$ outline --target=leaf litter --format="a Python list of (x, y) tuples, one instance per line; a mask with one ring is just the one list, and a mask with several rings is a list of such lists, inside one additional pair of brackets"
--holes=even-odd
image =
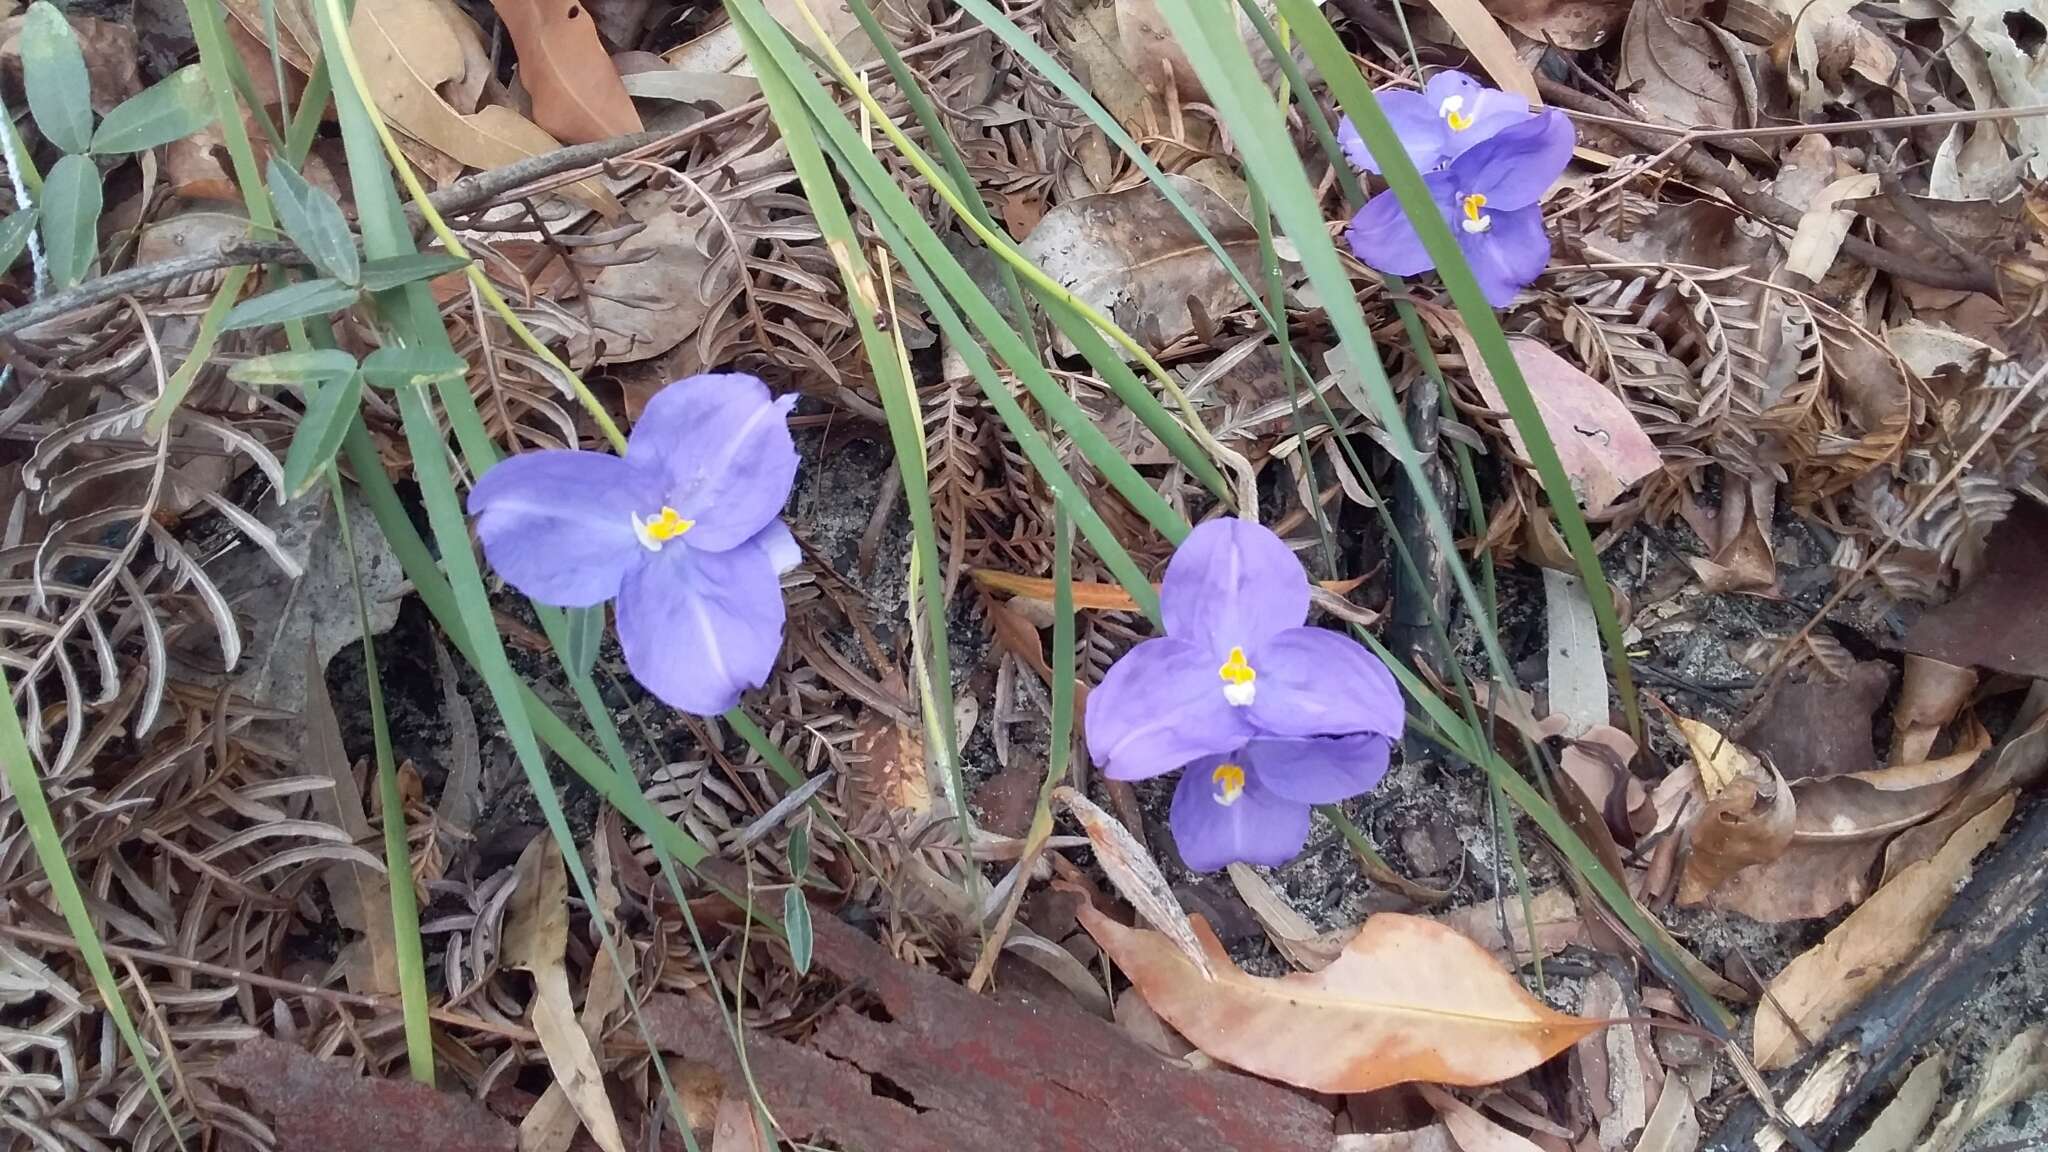
[[(1308, 860), (1280, 872), (1233, 871), (1223, 907), (1243, 918), (1228, 948), (1196, 927), (1152, 795), (1092, 786), (1064, 835), (1027, 869), (1014, 842), (977, 831), (970, 846), (930, 766), (903, 667), (901, 525), (876, 497), (878, 400), (831, 265), (725, 23), (711, 12), (360, 0), (354, 37), (375, 91), (435, 184), (647, 126), (684, 134), (651, 161), (590, 166), (472, 204), (454, 222), (520, 315), (622, 408), (672, 377), (727, 367), (760, 372), (808, 398), (805, 452), (834, 478), (800, 495), (791, 630), (806, 637), (763, 697), (770, 736), (843, 823), (819, 834), (807, 879), (820, 921), (862, 923), (880, 941), (823, 977), (798, 975), (694, 885), (710, 954), (699, 955), (646, 845), (613, 818), (590, 815), (588, 856), (615, 877), (599, 910), (571, 905), (520, 807), (487, 712), (462, 725), (451, 715), (479, 685), (414, 656), (432, 648), (416, 619), (393, 654), (395, 711), (421, 793), (408, 800), (449, 1092), (431, 1098), (379, 1077), (396, 1069), (358, 684), (306, 667), (298, 609), (214, 587), (227, 556), (264, 570), (298, 555), (262, 479), (276, 472), (298, 410), (207, 376), (168, 441), (172, 472), (161, 493), (125, 481), (147, 474), (122, 421), (99, 418), (32, 383), (8, 427), (10, 662), (108, 938), (164, 1017), (181, 1116), (251, 1146), (387, 1146), (349, 1126), (422, 1110), (453, 1147), (638, 1146), (659, 1125), (661, 1091), (637, 1042), (617, 1042), (625, 997), (654, 997), (700, 1029), (668, 1053), (701, 1086), (686, 1112), (714, 1148), (765, 1146), (706, 1007), (713, 992), (745, 1003), (752, 1044), (789, 1075), (824, 1076), (826, 1103), (783, 1096), (795, 1080), (762, 1080), (777, 1123), (859, 1144), (834, 1123), (946, 1134), (961, 1115), (1006, 1115), (1019, 1146), (1045, 1134), (1008, 1109), (1035, 1084), (1148, 1103), (1146, 1146), (1171, 1146), (1184, 1102), (1273, 1119), (1299, 1147), (1691, 1148), (1727, 1092), (1727, 1066), (1662, 1062), (1640, 1027), (1613, 1027), (1557, 1045), (1488, 1039), (1423, 1079), (1505, 1088), (1456, 1095), (1429, 1088), (1402, 1125), (1352, 1130), (1358, 1095), (1334, 1110), (1219, 1069), (1286, 1051), (1272, 1036), (1218, 1038), (1201, 1012), (1245, 991), (1343, 979), (1378, 938), (1426, 939), (1431, 955), (1567, 1033), (1607, 1016), (1697, 1021), (1656, 978), (1562, 977), (1629, 950), (1540, 851), (1525, 914), (1508, 852), (1471, 770), (1417, 758), (1353, 813), (1390, 859), (1359, 865), (1321, 824)], [(1752, 1007), (1759, 1063), (1778, 1063), (1893, 972), (2045, 757), (2038, 706), (2013, 712), (2027, 677), (2042, 405), (2028, 367), (2038, 362), (2042, 215), (2022, 182), (2042, 175), (2042, 118), (1992, 118), (2042, 100), (2025, 70), (2028, 5), (1451, 4), (1412, 11), (1426, 58), (1457, 44), (1500, 83), (1609, 101), (1605, 114), (1702, 129), (1699, 163), (1583, 122), (1578, 166), (1550, 203), (1560, 257), (1505, 318), (1588, 511), (1602, 522), (1641, 658), (1707, 751), (1654, 730), (1641, 743), (1600, 720), (1599, 688), (1538, 680), (1533, 715), (1569, 714), (1576, 735), (1539, 731), (1584, 804), (1572, 814), (1646, 906), (1735, 983), (1767, 987)], [(1220, 438), (1272, 464), (1286, 529), (1306, 544), (1308, 499), (1362, 513), (1371, 500), (1336, 446), (1376, 433), (1345, 399), (1341, 363), (1319, 382), (1333, 415), (1296, 418), (1246, 300), (1084, 117), (953, 8), (881, 6), (1010, 233), (1165, 361)], [(1028, 795), (1043, 778), (1050, 504), (1006, 429), (963, 372), (920, 376), (935, 495), (956, 569), (1016, 605), (994, 626), (966, 609), (954, 688), (984, 719), (970, 771), (1011, 771)], [(1197, 85), (1143, 6), (1047, 4), (1012, 9), (1039, 43), (1057, 50), (1254, 272), (1245, 183)], [(59, 1100), (94, 1100), (80, 1134), (142, 1147), (170, 1146), (58, 949), (0, 955), (10, 1000), (41, 1014), (9, 1054), (27, 1064), (10, 1131), (68, 1133)], [(790, 877), (785, 782), (719, 725), (651, 724), (658, 746), (635, 756), (654, 804), (763, 885)], [(1510, 616), (1532, 600), (1515, 558), (1557, 565), (1526, 447), (1455, 325), (1434, 325), (1463, 443), (1476, 445)], [(502, 450), (560, 445), (590, 436), (549, 368), (438, 284), (489, 430)], [(1888, 1145), (1942, 1151), (2037, 1087), (2038, 1035), (1998, 1036), (1990, 1060), (1915, 1074)], [(101, 308), (21, 348), (43, 379), (92, 379), (96, 412), (114, 412), (144, 361), (135, 316)], [(297, 107), (318, 39), (306, 7), (226, 5), (259, 104)], [(1028, 894), (994, 1000), (964, 999), (934, 973), (957, 970), (995, 872)], [(109, 217), (136, 220), (146, 262), (213, 244), (236, 225), (109, 179)], [(1144, 633), (1116, 586), (1085, 551), (1079, 571), (1081, 687)], [(105, 589), (76, 584), (66, 518), (90, 505), (155, 523)], [(965, 1105), (940, 1054), (964, 1035), (1049, 1039), (983, 1101)], [(74, 13), (100, 114), (155, 77), (125, 29)], [(168, 146), (167, 186), (181, 197), (240, 198), (218, 143), (204, 134)], [(1108, 1025), (1035, 1031), (1004, 997), (1113, 1014), (1177, 1064), (1135, 1055)], [(1351, 47), (1413, 83), (1398, 36), (1354, 5), (1332, 5)], [(1, 926), (47, 931), (20, 855), (0, 852)], [(242, 664), (332, 689), (226, 695), (195, 666)], [(1927, 269), (1992, 268), (1970, 289), (1928, 287), (1865, 259), (1874, 240)], [(1853, 131), (1774, 136), (1775, 127), (1958, 110), (1880, 141)], [(1166, 551), (1129, 509), (1098, 493), (1105, 520), (1155, 578)], [(897, 1021), (858, 1023), (834, 1004), (831, 981), (893, 991)], [(1201, 499), (1155, 444), (1131, 441), (1149, 483), (1195, 512)], [(1388, 596), (1370, 561), (1317, 575), (1375, 612)], [(640, 963), (624, 987), (583, 927), (602, 915)], [(858, 66), (873, 61), (845, 5), (811, 5)], [(347, 208), (346, 158), (318, 145), (306, 171)], [(1721, 932), (1745, 917), (1792, 926), (1750, 956)], [(1323, 364), (1321, 317), (1298, 291), (1290, 334)], [(1567, 1045), (1571, 1104), (1532, 1087)], [(406, 449), (377, 414), (368, 425), (384, 460), (403, 469)], [(1393, 332), (1391, 297), (1361, 276), (1367, 315)], [(1121, 411), (1090, 376), (1065, 381), (1090, 410)], [(920, 352), (935, 345), (913, 300), (897, 326)], [(919, 1032), (901, 982), (944, 1006)], [(177, 284), (196, 314), (218, 279)], [(1380, 555), (1382, 541), (1345, 528), (1346, 546)], [(877, 72), (875, 90), (896, 117), (908, 112)], [(1390, 352), (1397, 387), (1422, 366)]]

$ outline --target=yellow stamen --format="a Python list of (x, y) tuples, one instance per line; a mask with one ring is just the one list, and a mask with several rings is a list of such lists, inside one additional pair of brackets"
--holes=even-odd
[(1218, 670), (1219, 677), (1223, 681), (1225, 699), (1234, 706), (1245, 706), (1251, 704), (1254, 698), (1256, 673), (1249, 664), (1241, 647), (1231, 647), (1226, 661)]
[(1474, 193), (1463, 198), (1463, 212), (1467, 219), (1477, 223), (1481, 218), (1481, 211), (1487, 203), (1487, 197), (1482, 194)]
[(1474, 122), (1474, 118), (1454, 109), (1447, 112), (1445, 119), (1449, 127), (1455, 132), (1459, 132), (1469, 129)]
[(644, 524), (644, 531), (646, 536), (657, 542), (663, 543), (683, 535), (694, 527), (695, 521), (683, 518), (672, 507), (664, 506), (658, 515)]
[(1222, 806), (1231, 806), (1242, 796), (1245, 787), (1246, 775), (1242, 767), (1233, 763), (1223, 763), (1212, 771), (1212, 781), (1216, 786), (1213, 798)]

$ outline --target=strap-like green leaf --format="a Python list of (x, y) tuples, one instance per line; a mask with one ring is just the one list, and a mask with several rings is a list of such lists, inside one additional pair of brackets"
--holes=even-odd
[(90, 272), (97, 255), (97, 226), (102, 207), (102, 192), (99, 174), (93, 162), (85, 156), (68, 154), (58, 160), (46, 177), (40, 214), (45, 255), (53, 286), (60, 290), (81, 282)]
[(91, 151), (97, 154), (126, 154), (164, 145), (198, 132), (212, 122), (214, 116), (211, 96), (199, 64), (185, 66), (111, 110), (91, 139)]
[(82, 154), (90, 148), (93, 122), (90, 82), (82, 52), (67, 18), (48, 0), (36, 0), (26, 12), (20, 36), (20, 52), (26, 98), (35, 122), (45, 138), (69, 154)]

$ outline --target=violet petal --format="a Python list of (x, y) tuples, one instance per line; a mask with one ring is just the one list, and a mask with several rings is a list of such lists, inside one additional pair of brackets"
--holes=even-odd
[(764, 684), (773, 670), (782, 637), (786, 609), (768, 547), (750, 542), (722, 552), (709, 553), (689, 548), (667, 547), (624, 581), (616, 610), (617, 629), (628, 667), (637, 680), (670, 706), (695, 715), (717, 715), (735, 706), (744, 690)]
[(1100, 684), (1090, 694), (1086, 707), (1085, 732), (1091, 759), (1112, 779), (1137, 780), (1169, 772), (1201, 756), (1219, 754), (1239, 747), (1254, 732), (1243, 712), (1225, 701), (1216, 658), (1207, 648), (1183, 639), (1161, 636), (1141, 643), (1112, 665)]
[[(1423, 245), (1419, 235), (1392, 191), (1384, 191), (1370, 198), (1346, 228), (1346, 240), (1353, 254), (1369, 267), (1386, 275), (1413, 276), (1432, 269), (1435, 262)], [(1425, 181), (1449, 220), (1450, 214), (1445, 202), (1450, 193), (1448, 183), (1439, 172), (1425, 175)]]
[[(1418, 169), (1427, 172), (1439, 167), (1447, 157), (1447, 126), (1437, 112), (1436, 104), (1412, 89), (1388, 88), (1377, 91), (1375, 95), (1398, 139)], [(1362, 172), (1378, 173), (1383, 170), (1351, 119), (1345, 116), (1338, 125), (1338, 139), (1350, 163)]]
[(1265, 789), (1289, 801), (1305, 804), (1335, 803), (1370, 791), (1384, 776), (1389, 768), (1390, 740), (1377, 734), (1334, 738), (1302, 739), (1254, 739), (1241, 752), (1244, 766)]
[(1368, 649), (1346, 635), (1319, 627), (1288, 629), (1261, 642), (1248, 656), (1255, 673), (1255, 697), (1247, 709), (1252, 723), (1265, 734), (1296, 737), (1341, 736), (1370, 732), (1392, 738), (1400, 734), (1404, 720), (1400, 693), (1390, 672)]
[(691, 526), (681, 538), (691, 549), (718, 553), (745, 543), (777, 516), (786, 502), (799, 462), (786, 419), (796, 395), (773, 400), (761, 380), (746, 374), (705, 374), (669, 384), (649, 401), (630, 436), (628, 457), (636, 463), (663, 471), (668, 481), (668, 501)]
[(1489, 229), (1476, 233), (1459, 232), (1460, 245), (1488, 302), (1497, 309), (1509, 306), (1519, 290), (1540, 277), (1547, 266), (1552, 246), (1544, 226), (1541, 206), (1533, 205), (1516, 210), (1498, 211), (1487, 209)]
[(655, 477), (614, 455), (576, 450), (543, 450), (508, 457), (487, 471), (470, 491), (467, 505), (486, 555), (493, 568), (513, 587), (540, 603), (573, 608), (595, 605), (616, 595), (623, 579), (649, 556), (633, 528), (633, 517), (658, 513), (662, 490)]
[[(1227, 757), (1211, 756), (1190, 764), (1179, 779), (1171, 804), (1169, 820), (1177, 848), (1186, 867), (1197, 872), (1216, 871), (1235, 861), (1276, 867), (1292, 860), (1305, 845), (1310, 828), (1310, 806), (1292, 802), (1265, 789), (1238, 764), (1239, 788), (1232, 789)], [(1234, 796), (1228, 804), (1222, 801), (1224, 796)]]
[(1204, 647), (1219, 664), (1234, 646), (1248, 649), (1267, 636), (1301, 625), (1307, 618), (1310, 591), (1305, 569), (1284, 541), (1264, 526), (1224, 516), (1199, 525), (1181, 542), (1168, 564), (1162, 584), (1161, 611), (1167, 635)]
[(1456, 157), (1447, 169), (1458, 198), (1475, 192), (1484, 195), (1490, 210), (1511, 210), (1536, 204), (1569, 165), (1576, 137), (1569, 119), (1555, 109), (1545, 108), (1524, 121), (1508, 126)]

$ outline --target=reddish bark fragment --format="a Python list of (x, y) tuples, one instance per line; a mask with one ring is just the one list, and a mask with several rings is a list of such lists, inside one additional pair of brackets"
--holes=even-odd
[(266, 1037), (246, 1042), (218, 1066), (218, 1083), (241, 1091), (274, 1126), (279, 1147), (301, 1152), (490, 1152), (511, 1152), (517, 1145), (517, 1130), (472, 1099), (441, 1092), (411, 1081), (362, 1078), (293, 1046)]
[[(750, 1067), (771, 1111), (790, 1137), (902, 1152), (951, 1152), (978, 1147), (1013, 1152), (1075, 1152), (1128, 1148), (1164, 1152), (1328, 1152), (1332, 1126), (1330, 1113), (1289, 1090), (1224, 1069), (1193, 1071), (1165, 1061), (1113, 1026), (1060, 1002), (1006, 1001), (979, 996), (938, 975), (906, 967), (852, 928), (827, 915), (815, 919), (816, 963), (866, 995), (869, 1010), (843, 1005), (825, 1018), (809, 1047), (755, 1033), (746, 1039)], [(739, 1069), (720, 1015), (706, 1002), (658, 995), (644, 1009), (656, 1043), (665, 1050), (713, 1063), (735, 1084)]]

